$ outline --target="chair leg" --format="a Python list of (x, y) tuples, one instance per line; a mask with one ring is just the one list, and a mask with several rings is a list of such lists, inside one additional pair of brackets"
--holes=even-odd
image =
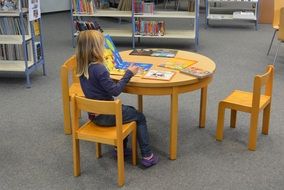
[(124, 157), (123, 150), (124, 152), (123, 147), (123, 143), (122, 141), (117, 144), (117, 157), (118, 173), (118, 186), (120, 186), (120, 187), (124, 185), (125, 181), (124, 170)]
[(273, 42), (277, 31), (278, 31), (276, 28), (273, 34), (273, 37), (272, 37), (270, 45), (268, 50), (267, 55), (269, 55)]
[(101, 157), (102, 156), (101, 151), (101, 143), (96, 143), (96, 157), (97, 159)]
[(79, 140), (74, 138), (73, 139), (73, 168), (74, 176), (79, 176), (80, 174), (80, 155)]
[(217, 126), (216, 133), (216, 140), (221, 141), (223, 140), (223, 135), (224, 121), (225, 111), (225, 107), (223, 103), (221, 102), (219, 103), (218, 112)]
[(236, 126), (237, 111), (238, 110), (233, 110), (232, 108), (231, 113), (230, 126), (231, 128), (235, 128)]
[(64, 132), (67, 136), (68, 135), (72, 133), (71, 124), (70, 108), (69, 96), (67, 99), (63, 97), (63, 107), (64, 123)]
[(281, 42), (279, 40), (277, 47), (276, 53), (274, 58), (273, 65), (275, 65), (278, 54), (278, 53), (280, 46)]
[(136, 166), (137, 164), (137, 133), (136, 126), (132, 133), (132, 165)]
[(249, 136), (248, 149), (252, 151), (256, 150), (257, 133), (258, 117), (259, 113), (251, 113), (250, 126)]
[(268, 135), (269, 129), (270, 115), (271, 103), (269, 103), (265, 108), (263, 111), (263, 123), (262, 130), (262, 134), (267, 135)]

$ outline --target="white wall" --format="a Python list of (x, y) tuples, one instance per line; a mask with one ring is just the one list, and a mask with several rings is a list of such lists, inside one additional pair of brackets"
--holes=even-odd
[(70, 0), (40, 0), (41, 8), (41, 10), (43, 13), (48, 12), (54, 12), (59, 11), (70, 10)]

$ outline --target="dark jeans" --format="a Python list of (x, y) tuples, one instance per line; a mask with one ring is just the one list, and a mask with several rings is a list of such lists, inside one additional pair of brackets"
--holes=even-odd
[[(148, 134), (146, 121), (145, 117), (143, 113), (137, 111), (134, 107), (125, 105), (122, 105), (122, 110), (123, 124), (128, 123), (132, 121), (136, 121), (137, 127), (137, 137), (142, 156), (142, 157), (146, 157), (151, 155), (151, 150), (149, 144), (149, 136)], [(111, 126), (115, 125), (115, 116), (113, 115), (99, 115), (93, 119), (93, 122), (98, 125), (103, 126)], [(126, 148), (127, 144), (127, 137), (124, 141), (124, 148)]]

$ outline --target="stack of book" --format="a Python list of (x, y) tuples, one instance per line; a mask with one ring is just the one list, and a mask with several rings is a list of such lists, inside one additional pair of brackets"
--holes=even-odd
[(140, 19), (138, 19), (135, 23), (135, 33), (136, 35), (151, 36), (161, 36), (165, 35), (165, 21), (144, 21)]

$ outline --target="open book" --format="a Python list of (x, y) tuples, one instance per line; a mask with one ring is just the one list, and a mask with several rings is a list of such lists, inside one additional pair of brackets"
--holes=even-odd
[(139, 67), (140, 68), (138, 74), (137, 72), (136, 76), (141, 76), (145, 74), (152, 66), (152, 64), (146, 63), (135, 63), (127, 62), (123, 61), (120, 55), (111, 38), (109, 35), (106, 35), (105, 38), (105, 45), (104, 56), (105, 60), (104, 64), (105, 66), (108, 70), (110, 74), (117, 75), (123, 75), (126, 73), (125, 72), (130, 65), (133, 64)]
[(131, 54), (130, 55), (146, 56), (161, 57), (172, 58), (176, 56), (177, 52), (177, 50), (165, 49), (135, 49), (129, 53)]
[(175, 72), (170, 71), (156, 70), (152, 70), (152, 69), (148, 71), (143, 77), (143, 78), (148, 79), (160, 80), (164, 80), (168, 81), (172, 79), (171, 78), (174, 76)]

